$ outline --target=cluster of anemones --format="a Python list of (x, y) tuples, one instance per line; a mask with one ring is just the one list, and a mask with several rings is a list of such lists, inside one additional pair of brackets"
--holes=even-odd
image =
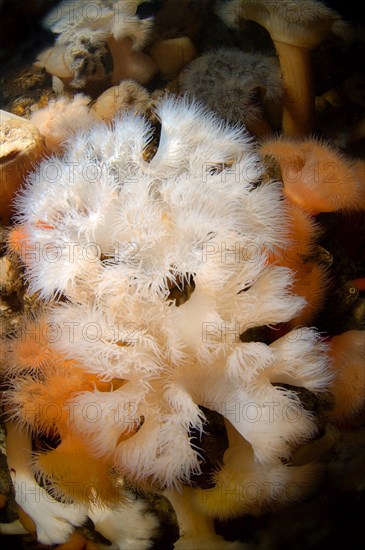
[[(84, 19), (86, 3), (73, 1), (72, 33), (65, 3), (51, 27), (59, 36), (53, 49), (43, 54), (43, 64), (69, 87), (84, 88), (88, 80), (105, 80), (103, 57), (112, 54), (114, 67), (109, 83), (122, 83), (105, 91), (94, 104), (83, 94), (54, 101), (31, 116), (42, 142), (32, 163), (46, 150), (50, 155), (29, 175), (15, 202), (16, 222), (8, 235), (9, 252), (22, 260), (29, 292), (39, 297), (38, 314), (24, 320), (19, 333), (3, 342), (8, 461), (22, 518), (44, 544), (62, 543), (89, 516), (99, 532), (121, 547), (148, 548), (157, 522), (141, 502), (133, 500), (128, 486), (165, 493), (175, 508), (181, 533), (176, 549), (236, 548), (215, 534), (213, 519), (260, 513), (270, 504), (304, 498), (318, 479), (319, 469), (314, 459), (291, 461), (298, 447), (317, 433), (316, 416), (302, 404), (297, 388), (334, 394), (334, 405), (327, 419), (340, 423), (364, 405), (363, 354), (365, 331), (350, 331), (326, 341), (310, 324), (324, 303), (328, 274), (316, 250), (319, 227), (313, 216), (320, 212), (365, 209), (363, 162), (350, 160), (323, 141), (302, 137), (310, 128), (313, 105), (309, 87), (303, 82), (302, 102), (291, 96), (290, 68), (298, 67), (310, 83), (308, 51), (330, 32), (344, 36), (346, 29), (335, 12), (312, 0), (306, 0), (299, 25), (293, 2), (230, 0), (216, 9), (227, 24), (236, 25), (240, 18), (253, 20), (268, 28), (276, 47), (280, 64), (266, 57), (223, 48), (199, 57), (181, 74), (179, 83), (187, 95), (181, 98), (164, 97), (150, 120), (138, 114), (150, 108), (150, 94), (135, 81), (147, 83), (158, 70), (150, 56), (138, 50), (145, 43), (153, 20), (139, 20), (136, 14), (140, 0), (115, 2), (94, 3), (102, 15), (99, 27)], [(201, 473), (205, 456), (199, 438), (208, 427), (207, 408), (222, 415), (226, 427), (228, 446), (207, 490), (191, 484)], [(276, 108), (283, 97), (282, 128), (287, 135), (271, 139), (266, 109)], [(119, 525), (126, 510), (131, 518), (133, 534)], [(251, 134), (268, 138), (257, 145), (244, 127), (226, 122), (244, 122)], [(194, 95), (226, 120), (191, 99)], [(224, 79), (218, 102), (214, 92)], [(303, 47), (296, 43), (297, 35), (306, 40)], [(121, 9), (123, 20), (112, 17)], [(311, 25), (315, 14), (320, 26)]]
[[(23, 261), (30, 291), (38, 294), (45, 304), (37, 319), (25, 321), (21, 334), (8, 342), (6, 370), (10, 383), (7, 401), (10, 421), (31, 438), (51, 438), (54, 447), (34, 450), (27, 472), (66, 507), (93, 502), (110, 504), (124, 496), (117, 490), (124, 476), (140, 486), (167, 489), (173, 503), (177, 488), (201, 471), (201, 451), (190, 433), (204, 430), (205, 417), (201, 406), (213, 409), (226, 418), (229, 442), (224, 465), (216, 479), (217, 492), (195, 497), (202, 511), (226, 517), (248, 509), (244, 488), (254, 480), (263, 489), (251, 505), (259, 509), (271, 500), (289, 500), (288, 483), (294, 483), (303, 496), (316, 476), (312, 465), (296, 467), (282, 464), (283, 458), (289, 459), (292, 448), (312, 436), (316, 430), (313, 415), (303, 407), (296, 393), (286, 386), (300, 386), (317, 393), (328, 388), (333, 375), (327, 359), (327, 346), (312, 328), (293, 328), (311, 317), (317, 306), (314, 298), (324, 289), (325, 271), (312, 258), (316, 229), (310, 217), (285, 199), (281, 183), (269, 180), (255, 145), (242, 128), (232, 127), (201, 107), (184, 99), (166, 98), (156, 111), (162, 125), (157, 153), (149, 151), (154, 129), (146, 119), (130, 114), (110, 125), (101, 123), (71, 138), (62, 157), (51, 157), (41, 163), (17, 198), (17, 224), (9, 235), (10, 250), (17, 253)], [(53, 513), (39, 515), (36, 504), (26, 509), (36, 523), (39, 540), (60, 542), (60, 533), (53, 530)], [(252, 329), (266, 325), (286, 328), (282, 337), (270, 344), (252, 339)], [(243, 486), (239, 497), (221, 506), (217, 495), (228, 479)], [(59, 502), (55, 502), (57, 518), (61, 515)]]

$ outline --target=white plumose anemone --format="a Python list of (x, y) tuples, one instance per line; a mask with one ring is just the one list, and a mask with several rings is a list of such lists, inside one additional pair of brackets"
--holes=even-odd
[[(271, 252), (289, 246), (290, 222), (280, 183), (268, 180), (250, 137), (241, 127), (229, 125), (196, 103), (189, 103), (187, 99), (165, 98), (156, 111), (162, 125), (156, 154), (148, 160), (154, 128), (142, 117), (129, 114), (111, 125), (98, 124), (70, 139), (63, 158), (49, 158), (29, 177), (28, 184), (16, 200), (18, 219), (24, 228), (29, 255), (25, 271), (31, 290), (54, 302), (46, 311), (49, 321), (60, 328), (60, 336), (51, 345), (82, 368), (106, 380), (123, 379), (125, 385), (109, 394), (95, 390), (75, 395), (77, 405), (93, 402), (102, 413), (103, 423), (89, 423), (80, 416), (76, 426), (89, 442), (90, 450), (97, 456), (112, 456), (116, 467), (136, 481), (156, 481), (162, 486), (175, 486), (200, 470), (200, 454), (191, 436), (191, 429), (203, 431), (204, 417), (199, 405), (219, 411), (251, 446), (256, 463), (271, 468), (290, 453), (291, 447), (315, 433), (314, 417), (303, 408), (296, 393), (277, 384), (300, 386), (314, 392), (325, 390), (330, 379), (324, 344), (313, 329), (295, 330), (270, 345), (259, 342), (246, 342), (239, 337), (251, 328), (282, 323), (293, 319), (305, 305), (304, 299), (292, 293), (293, 273), (289, 268), (274, 264)], [(133, 431), (126, 424), (126, 403), (133, 403)], [(240, 414), (231, 416), (238, 403)], [(62, 295), (63, 304), (53, 300)]]

